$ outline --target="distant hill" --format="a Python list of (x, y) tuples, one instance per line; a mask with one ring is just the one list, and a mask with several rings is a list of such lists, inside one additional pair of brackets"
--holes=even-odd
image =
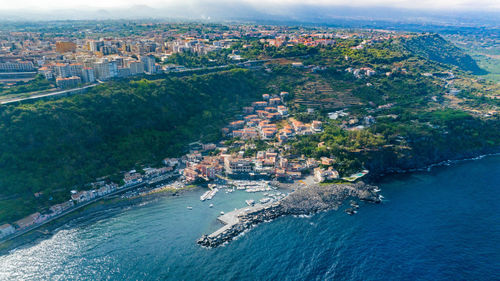
[(406, 39), (402, 39), (401, 43), (404, 48), (415, 55), (438, 62), (456, 66), (465, 71), (470, 71), (475, 74), (486, 74), (485, 70), (481, 69), (473, 58), (466, 54), (460, 49), (449, 42), (437, 34), (429, 34), (427, 35), (422, 35), (413, 37)]

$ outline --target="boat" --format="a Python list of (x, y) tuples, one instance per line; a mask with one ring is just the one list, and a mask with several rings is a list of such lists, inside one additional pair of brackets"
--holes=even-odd
[(251, 199), (245, 201), (247, 205), (252, 206), (254, 205), (255, 201)]
[(213, 204), (210, 204), (209, 207), (212, 208), (213, 206)]
[(272, 198), (266, 197), (264, 198), (263, 198), (259, 200), (261, 202), (259, 203), (265, 204), (270, 202), (271, 200), (272, 202)]
[(188, 206), (187, 209), (191, 210), (194, 209), (190, 206)]
[(219, 213), (222, 215), (224, 215), (224, 212), (222, 211)]
[(352, 200), (351, 199), (350, 206), (354, 208), (359, 208), (359, 205), (356, 201)]
[(205, 192), (201, 197), (200, 195), (200, 200), (203, 201), (212, 199), (218, 191), (218, 189), (216, 188)]
[(346, 213), (350, 215), (353, 215), (357, 213), (357, 211), (352, 208), (349, 208), (345, 210)]

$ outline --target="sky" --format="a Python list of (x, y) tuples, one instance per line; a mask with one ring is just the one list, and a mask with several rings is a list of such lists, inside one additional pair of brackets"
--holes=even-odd
[[(443, 10), (478, 11), (500, 11), (500, 0), (229, 0), (232, 3), (240, 2), (240, 3), (263, 9), (291, 5), (306, 5), (319, 6), (323, 5), (336, 6), (369, 7), (371, 6), (425, 10), (432, 10), (436, 11)], [(101, 9), (128, 8), (137, 5), (146, 5), (153, 8), (163, 8), (171, 6), (177, 6), (181, 3), (195, 7), (197, 4), (209, 2), (217, 4), (227, 0), (119, 0), (0, 0), (0, 10), (6, 11), (11, 10), (40, 10), (44, 11), (60, 9)]]

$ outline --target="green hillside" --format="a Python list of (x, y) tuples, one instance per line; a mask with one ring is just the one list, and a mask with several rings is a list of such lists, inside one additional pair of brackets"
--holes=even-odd
[[(253, 74), (244, 70), (234, 70), (226, 72), (183, 78), (106, 83), (85, 94), (56, 100), (0, 107), (0, 195), (0, 222), (19, 217), (19, 212), (25, 214), (35, 210), (35, 206), (51, 204), (66, 199), (72, 186), (92, 182), (98, 177), (115, 174), (121, 170), (129, 169), (141, 163), (149, 163), (182, 153), (187, 143), (199, 139), (214, 141), (220, 137), (220, 129), (244, 105), (254, 100), (262, 91)], [(45, 195), (37, 199), (32, 195), (42, 191)], [(49, 196), (54, 198), (51, 202), (47, 200)]]
[(485, 71), (479, 67), (475, 60), (460, 49), (436, 34), (430, 34), (428, 35), (421, 35), (401, 40), (402, 46), (408, 51), (415, 55), (438, 62), (456, 66), (463, 70), (470, 71), (475, 74), (485, 74)]

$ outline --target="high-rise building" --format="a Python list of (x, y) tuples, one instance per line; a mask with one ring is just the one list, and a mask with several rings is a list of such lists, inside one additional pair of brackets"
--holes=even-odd
[(102, 80), (106, 80), (111, 78), (110, 69), (109, 64), (107, 60), (102, 60), (104, 61), (96, 62), (93, 65), (94, 72), (96, 79)]
[(56, 77), (62, 78), (66, 78), (71, 76), (71, 73), (69, 65), (64, 63), (56, 63), (53, 67), (54, 72)]
[(129, 66), (131, 74), (133, 75), (137, 74), (141, 74), (144, 73), (144, 64), (142, 62), (138, 61), (131, 61), (133, 62), (129, 62)]
[(145, 57), (141, 57), (141, 63), (142, 61), (144, 65), (144, 69), (146, 73), (151, 74), (155, 73), (156, 71), (155, 65), (156, 61), (154, 57), (152, 56), (143, 56)]
[(75, 76), (82, 77), (82, 75), (83, 65), (79, 63), (72, 63), (74, 64), (69, 64), (69, 76)]
[(90, 83), (95, 82), (94, 70), (92, 68), (88, 67), (84, 68), (83, 67), (82, 74), (82, 79), (84, 83)]
[(61, 77), (56, 79), (56, 85), (61, 88), (72, 88), (78, 86), (81, 82), (81, 81), (80, 77), (74, 76), (66, 78), (61, 78)]

